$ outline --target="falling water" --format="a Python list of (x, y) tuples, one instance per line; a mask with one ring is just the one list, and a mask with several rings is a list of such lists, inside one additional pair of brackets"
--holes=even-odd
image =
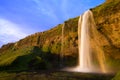
[(92, 65), (91, 61), (92, 63), (91, 58), (90, 50), (89, 43), (90, 45), (89, 40), (90, 42), (89, 37), (89, 26), (90, 28), (89, 23), (90, 25), (89, 20), (89, 16), (91, 15), (88, 15), (92, 12), (88, 11), (84, 13), (82, 20), (81, 19), (81, 17), (79, 21), (81, 22), (78, 23), (82, 24), (78, 26), (81, 26), (81, 39), (79, 40), (81, 45), (79, 47), (79, 54), (80, 52), (79, 59), (80, 59), (79, 62), (80, 62), (79, 65), (81, 69), (86, 70), (91, 70), (92, 69)]
[[(71, 71), (86, 72), (100, 72), (104, 73), (106, 72), (105, 59), (104, 53), (103, 50), (102, 50), (98, 40), (99, 40), (96, 35), (97, 34), (99, 34), (96, 28), (94, 27), (96, 27), (93, 16), (92, 12), (89, 10), (87, 11), (82, 15), (80, 16), (78, 24), (78, 41), (79, 57), (78, 66), (74, 68), (69, 68), (66, 70)], [(96, 59), (98, 59), (99, 68), (98, 66), (97, 68), (94, 64), (94, 60), (92, 54), (91, 45), (92, 45), (96, 48), (94, 48), (96, 52), (95, 51), (96, 55)], [(92, 39), (94, 42), (94, 44), (91, 44), (90, 39), (91, 41), (91, 32), (92, 34)], [(90, 31), (90, 30), (94, 30), (95, 31)]]
[[(97, 37), (93, 31), (91, 31), (93, 36), (93, 40), (96, 42), (93, 43), (96, 45), (94, 45), (96, 48), (95, 47), (96, 51), (96, 55), (97, 55), (96, 57), (98, 58), (98, 62), (100, 66), (100, 67), (99, 69), (95, 66), (94, 65), (92, 57), (92, 51), (89, 49), (91, 48), (90, 41), (90, 37), (91, 33), (90, 35), (90, 30), (94, 30), (96, 33), (97, 35), (97, 32), (95, 28), (96, 27), (93, 16), (92, 12), (90, 10), (86, 11), (82, 16), (80, 16), (78, 24), (78, 33), (79, 41), (78, 39), (79, 43), (79, 63), (77, 67), (78, 68), (74, 68), (78, 71), (89, 72), (97, 72), (99, 70), (100, 73), (100, 71), (102, 72), (106, 72), (105, 66), (104, 61), (105, 63), (105, 58), (103, 52), (100, 48), (98, 44), (100, 42), (95, 41), (97, 40), (98, 40)], [(81, 35), (80, 33), (81, 31)]]
[(63, 61), (64, 51), (63, 47), (64, 49), (64, 30), (65, 22), (62, 26), (62, 32), (61, 45), (61, 51), (60, 56), (61, 60), (60, 63), (60, 67), (63, 67)]
[(78, 46), (79, 50), (79, 59), (78, 63), (79, 61), (77, 68), (76, 66), (75, 70), (85, 72), (89, 72), (93, 71), (93, 67), (91, 54), (90, 47), (90, 41), (89, 32), (90, 24), (93, 24), (91, 23), (90, 23), (89, 19), (90, 21), (91, 11), (89, 10), (87, 11), (81, 16), (80, 16), (78, 24), (78, 44), (79, 48)]

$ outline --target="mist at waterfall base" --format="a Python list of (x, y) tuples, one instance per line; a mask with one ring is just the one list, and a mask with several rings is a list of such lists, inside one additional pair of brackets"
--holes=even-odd
[[(105, 62), (106, 62), (105, 59), (104, 53), (100, 47), (98, 43), (100, 43), (96, 40), (98, 39), (96, 35), (95, 34), (97, 33), (97, 29), (95, 29), (96, 26), (94, 20), (92, 11), (89, 10), (87, 11), (82, 15), (80, 16), (78, 24), (78, 47), (79, 53), (78, 62), (78, 66), (71, 68), (64, 68), (63, 70), (67, 71), (78, 72), (93, 73), (108, 73), (107, 66)], [(90, 42), (91, 36), (90, 38), (91, 33), (90, 35), (90, 30), (95, 30), (96, 33), (93, 32), (92, 35), (94, 37), (92, 37), (94, 41), (95, 44), (93, 44), (96, 48), (96, 55), (97, 55), (95, 59), (97, 59), (98, 63), (97, 67), (94, 63), (95, 61), (92, 56), (91, 46)]]

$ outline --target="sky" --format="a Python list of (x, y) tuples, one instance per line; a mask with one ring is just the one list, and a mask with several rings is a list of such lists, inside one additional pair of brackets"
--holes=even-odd
[(64, 21), (70, 19), (68, 18), (73, 18), (80, 15), (87, 10), (103, 3), (106, 0), (0, 0), (0, 47), (4, 44), (6, 44), (10, 42), (15, 42), (31, 34), (33, 34), (37, 32), (41, 32), (49, 29), (54, 27), (59, 24), (63, 23)]

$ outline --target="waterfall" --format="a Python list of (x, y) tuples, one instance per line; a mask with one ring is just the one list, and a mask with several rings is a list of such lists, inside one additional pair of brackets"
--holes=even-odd
[(73, 69), (73, 71), (76, 70), (74, 71), (88, 72), (92, 72), (94, 68), (93, 63), (92, 65), (92, 60), (90, 48), (90, 38), (89, 34), (90, 36), (89, 32), (89, 28), (90, 28), (92, 23), (91, 22), (90, 20), (92, 12), (89, 10), (87, 11), (82, 15), (80, 16), (78, 24), (78, 43), (79, 55), (78, 66), (77, 67)]
[[(105, 58), (104, 53), (100, 45), (99, 41), (100, 37), (95, 35), (100, 35), (96, 28), (95, 21), (94, 23), (93, 13), (89, 10), (87, 11), (82, 15), (80, 16), (78, 24), (78, 48), (79, 52), (78, 61), (78, 66), (77, 66), (73, 68), (68, 68), (65, 70), (70, 71), (85, 72), (93, 72), (98, 73), (96, 72), (101, 73), (106, 73), (106, 71)], [(95, 53), (93, 54), (95, 54), (94, 57), (96, 57), (94, 60), (93, 55), (92, 49)], [(96, 66), (94, 63), (95, 61), (99, 62), (96, 64), (100, 66)], [(94, 44), (91, 44), (91, 40), (92, 40)], [(94, 45), (94, 51), (92, 48)]]
[[(80, 16), (78, 24), (78, 43), (79, 55), (79, 59), (78, 63), (79, 62), (77, 67), (73, 69), (76, 71), (87, 72), (101, 72), (105, 73), (106, 72), (105, 59), (104, 53), (99, 44), (98, 45), (99, 41), (97, 40), (99, 40), (96, 35), (97, 33), (98, 35), (98, 32), (96, 28), (95, 28), (96, 26), (94, 21), (93, 14), (89, 9), (88, 11), (87, 11), (82, 15)], [(99, 68), (98, 68), (94, 65), (94, 61), (92, 56), (91, 45), (94, 45), (95, 46), (96, 54), (98, 56), (96, 56), (98, 60)], [(94, 40), (94, 44), (90, 44), (91, 37), (90, 36), (92, 32), (93, 39), (91, 40)], [(90, 31), (90, 30), (94, 30), (95, 31)]]
[(62, 26), (62, 31), (61, 44), (61, 48), (60, 59), (61, 59), (60, 63), (60, 67), (63, 67), (63, 63), (64, 53), (64, 30), (65, 22)]
[(82, 19), (80, 15), (79, 23), (81, 25), (78, 25), (78, 28), (81, 28), (81, 31), (79, 31), (80, 29), (77, 31), (82, 33), (81, 34), (80, 36), (78, 32), (78, 37), (82, 37), (78, 39), (81, 39), (77, 41), (81, 41), (78, 43), (80, 43), (79, 50), (79, 64), (80, 68), (84, 70), (84, 69), (87, 70), (91, 70), (92, 69), (92, 65), (91, 61), (92, 63), (91, 58), (90, 47), (89, 43), (90, 44), (89, 40), (90, 42), (89, 35), (89, 30), (90, 24), (93, 24), (91, 23), (90, 23), (89, 19), (90, 21), (90, 17), (91, 11), (86, 11), (82, 17)]
[[(87, 11), (82, 15), (80, 17), (78, 23), (78, 48), (79, 52), (78, 61), (78, 66), (71, 68), (66, 68), (65, 70), (69, 71), (84, 72), (99, 73), (105, 73), (107, 72), (106, 68), (107, 70), (106, 66), (107, 68), (105, 61), (106, 63), (104, 52), (101, 46), (101, 43), (99, 42), (100, 38), (100, 34), (101, 35), (97, 30), (93, 16), (93, 13), (89, 10)], [(97, 62), (97, 64), (94, 63)], [(94, 57), (92, 56), (94, 55)], [(94, 54), (93, 53), (94, 51)]]

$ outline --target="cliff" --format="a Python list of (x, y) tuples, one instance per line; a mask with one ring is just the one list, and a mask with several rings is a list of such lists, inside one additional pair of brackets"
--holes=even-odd
[[(20, 70), (28, 70), (32, 68), (37, 69), (41, 69), (45, 68), (47, 69), (60, 66), (59, 64), (63, 64), (68, 66), (72, 66), (77, 64), (78, 48), (78, 21), (79, 17), (75, 17), (77, 18), (70, 19), (66, 21), (62, 24), (60, 24), (53, 28), (47, 31), (41, 32), (40, 32), (30, 35), (25, 38), (20, 40), (20, 41), (14, 43), (10, 43), (2, 46), (2, 47), (0, 50), (0, 61), (1, 71), (4, 67), (4, 69), (17, 69), (18, 66)], [(93, 13), (96, 25), (96, 27), (92, 30), (90, 30), (94, 33), (97, 32), (96, 35), (97, 37), (98, 35), (97, 42), (107, 58), (107, 64), (109, 65), (116, 66), (120, 66), (120, 17), (120, 1), (118, 0), (108, 0), (104, 3), (103, 4), (91, 9)], [(91, 38), (91, 44), (95, 45), (94, 44), (94, 39)], [(62, 35), (62, 29), (64, 23), (64, 29), (63, 34), (65, 35)], [(60, 61), (62, 61), (61, 57), (63, 58), (64, 62), (64, 63)], [(61, 52), (61, 44), (63, 49)], [(95, 47), (96, 46), (92, 46), (93, 50)], [(63, 42), (62, 41), (63, 38)]]

